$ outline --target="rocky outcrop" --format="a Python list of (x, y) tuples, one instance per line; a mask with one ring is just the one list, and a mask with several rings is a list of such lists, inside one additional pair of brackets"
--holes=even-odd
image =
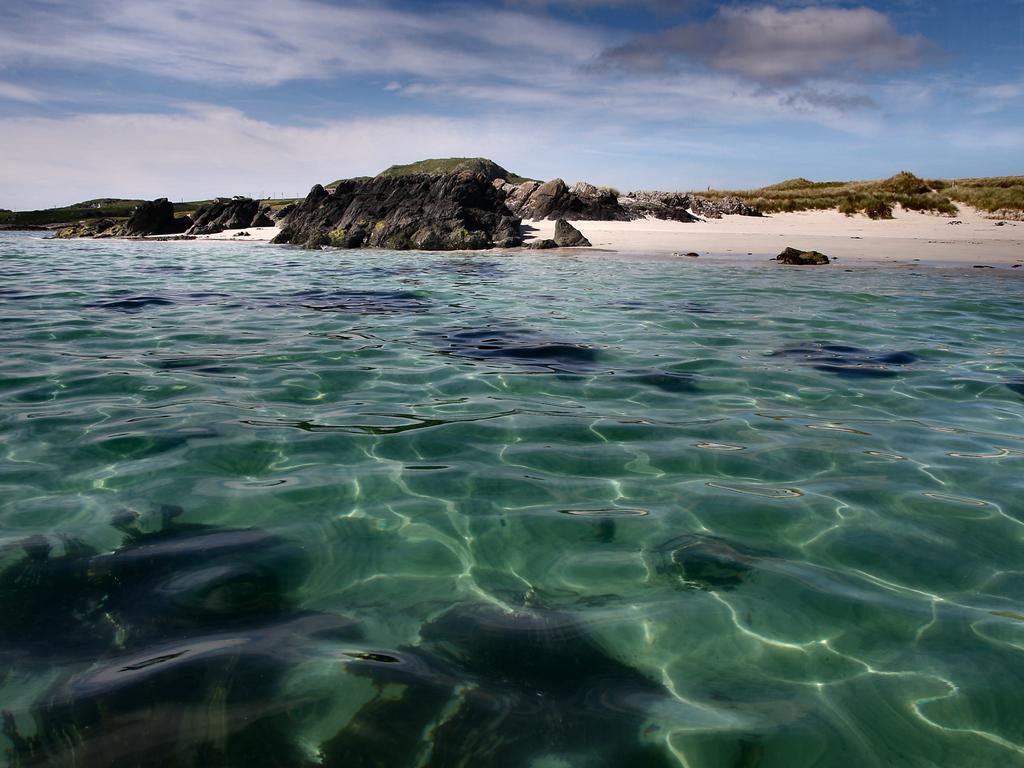
[(183, 233), (192, 225), (192, 220), (188, 217), (175, 217), (174, 206), (165, 198), (160, 198), (155, 200), (142, 202), (135, 209), (125, 225), (123, 235), (130, 237), (141, 237), (153, 235), (171, 235)]
[(282, 230), (273, 242), (298, 244), (313, 248), (325, 245), (349, 248), (375, 247), (393, 249), (470, 250), (521, 245), (520, 218), (513, 216), (505, 206), (505, 195), (483, 175), (462, 171), (448, 174), (416, 174), (401, 176), (381, 176), (369, 179), (353, 179), (340, 182), (332, 194), (318, 184), (281, 222)]
[(791, 265), (826, 265), (830, 263), (829, 257), (817, 251), (803, 251), (788, 246), (783, 252), (776, 257), (776, 260), (784, 264)]
[(563, 219), (558, 219), (555, 224), (554, 241), (560, 247), (591, 247), (590, 241), (577, 229)]
[(690, 209), (699, 216), (707, 218), (720, 218), (724, 215), (737, 215), (758, 217), (763, 216), (759, 210), (748, 205), (737, 197), (724, 197), (716, 199), (711, 199), (698, 196), (691, 196), (691, 202)]
[(545, 183), (527, 182), (517, 185), (498, 180), (494, 183), (506, 196), (506, 205), (515, 215), (532, 220), (550, 219), (595, 220), (628, 220), (633, 217), (620, 205), (617, 194), (613, 189), (597, 187), (582, 181), (569, 188), (560, 178)]
[(247, 197), (236, 197), (232, 199), (219, 198), (211, 204), (201, 208), (196, 212), (193, 226), (187, 231), (188, 235), (203, 235), (220, 233), (227, 230), (274, 226), (270, 208), (266, 206), (262, 207), (259, 202)]
[(506, 204), (510, 211), (524, 219), (625, 221), (648, 217), (689, 223), (699, 221), (698, 217), (719, 218), (723, 215), (761, 216), (760, 211), (744, 203), (740, 198), (730, 197), (711, 199), (684, 193), (649, 191), (631, 192), (623, 196), (612, 189), (581, 182), (569, 187), (559, 178), (543, 184), (531, 181), (516, 185), (498, 178), (493, 184), (506, 195)]
[(119, 221), (107, 218), (92, 220), (87, 220), (62, 228), (53, 235), (54, 239), (95, 238), (97, 239), (126, 236), (126, 226), (124, 220)]
[(718, 219), (725, 215), (761, 216), (761, 211), (747, 205), (738, 197), (727, 197), (712, 199), (685, 193), (649, 191), (630, 192), (618, 201), (635, 218), (650, 216), (658, 219), (679, 221), (688, 223), (698, 221), (698, 217)]
[(692, 198), (689, 194), (649, 191), (640, 191), (627, 194), (619, 200), (621, 205), (635, 218), (653, 217), (659, 219), (677, 221), (687, 223), (698, 221), (696, 217), (690, 213)]

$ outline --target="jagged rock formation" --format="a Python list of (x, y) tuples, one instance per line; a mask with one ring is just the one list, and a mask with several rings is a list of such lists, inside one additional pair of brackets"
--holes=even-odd
[(590, 241), (577, 229), (563, 219), (559, 219), (556, 223), (555, 227), (554, 240), (559, 247), (591, 247)]
[(822, 253), (815, 251), (803, 251), (788, 246), (783, 252), (776, 257), (776, 260), (784, 264), (791, 265), (826, 265), (830, 263), (829, 257)]
[(506, 195), (506, 205), (515, 215), (534, 220), (549, 219), (598, 220), (631, 220), (631, 215), (620, 205), (616, 191), (606, 188), (600, 188), (585, 182), (577, 183), (571, 188), (560, 178), (545, 183), (531, 182), (515, 185), (500, 179), (494, 181), (494, 185)]
[(99, 238), (126, 237), (125, 222), (107, 218), (87, 220), (60, 229), (53, 235), (53, 239)]
[(217, 234), (226, 230), (274, 226), (269, 206), (261, 206), (259, 202), (247, 197), (238, 197), (231, 199), (219, 198), (213, 203), (198, 210), (195, 215), (193, 225), (186, 234), (193, 235)]
[(183, 233), (192, 225), (192, 220), (188, 217), (175, 218), (174, 205), (165, 198), (160, 198), (155, 200), (142, 202), (136, 208), (124, 226), (124, 235), (131, 237), (140, 237), (152, 235), (171, 235)]
[(328, 245), (347, 248), (378, 247), (391, 249), (470, 250), (521, 245), (520, 218), (511, 215), (505, 204), (505, 195), (482, 175), (464, 171), (450, 174), (417, 174), (345, 180), (339, 183), (332, 194), (319, 185), (314, 186), (305, 200), (298, 204), (281, 223), (282, 230), (273, 242), (299, 244), (312, 248)]
[(493, 184), (506, 195), (506, 204), (510, 211), (524, 219), (628, 221), (650, 216), (655, 218), (689, 223), (698, 221), (698, 217), (719, 218), (723, 215), (761, 216), (760, 211), (747, 205), (738, 197), (711, 199), (682, 193), (647, 191), (632, 192), (622, 196), (612, 189), (581, 182), (569, 187), (559, 178), (543, 184), (531, 181), (516, 185), (498, 178)]
[(631, 192), (620, 198), (620, 204), (635, 218), (652, 217), (664, 220), (672, 220), (687, 223), (696, 222), (697, 218), (689, 212), (692, 200), (690, 195), (681, 193), (639, 191), (641, 192)]
[(635, 218), (650, 216), (660, 219), (687, 222), (697, 221), (698, 217), (718, 219), (725, 215), (761, 216), (760, 211), (745, 204), (739, 197), (724, 197), (717, 200), (684, 193), (649, 191), (631, 192), (618, 200)]

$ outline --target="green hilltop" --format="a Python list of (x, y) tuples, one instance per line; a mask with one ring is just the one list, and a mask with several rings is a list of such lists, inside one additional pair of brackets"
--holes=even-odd
[[(453, 173), (463, 171), (467, 171), (484, 175), (491, 181), (500, 178), (515, 184), (520, 184), (527, 181), (536, 181), (511, 172), (487, 158), (469, 158), (456, 157), (448, 158), (427, 159), (407, 164), (399, 164), (393, 165), (380, 173), (378, 177), (396, 177), (421, 174)], [(341, 180), (336, 180), (324, 186), (328, 188), (336, 187)]]

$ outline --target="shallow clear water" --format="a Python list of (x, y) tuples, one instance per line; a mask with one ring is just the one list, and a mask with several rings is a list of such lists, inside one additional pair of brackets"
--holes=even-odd
[(0, 680), (4, 751), (8, 765), (143, 765), (852, 766), (1004, 766), (1024, 762), (1024, 352), (1024, 282), (1014, 273), (907, 268), (809, 269), (633, 259), (609, 255), (443, 255), (298, 251), (238, 244), (54, 242), (7, 234), (0, 241)]

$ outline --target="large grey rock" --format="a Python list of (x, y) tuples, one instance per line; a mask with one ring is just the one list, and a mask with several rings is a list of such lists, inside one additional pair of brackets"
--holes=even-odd
[(555, 225), (554, 239), (559, 247), (591, 247), (590, 241), (577, 229), (564, 219), (558, 219)]
[(161, 235), (180, 234), (189, 228), (192, 223), (188, 217), (175, 218), (174, 206), (165, 197), (154, 200), (141, 202), (135, 209), (125, 225), (124, 234), (131, 237), (139, 237), (153, 235)]
[(245, 197), (236, 197), (232, 199), (219, 198), (211, 204), (200, 209), (196, 213), (193, 225), (186, 234), (193, 235), (214, 234), (233, 229), (242, 229), (254, 226), (273, 226), (273, 222), (269, 217), (269, 208), (261, 208), (258, 201)]
[(393, 249), (470, 250), (521, 245), (520, 220), (505, 207), (505, 194), (484, 175), (462, 171), (454, 173), (420, 174), (353, 179), (340, 182), (331, 194), (319, 185), (314, 186), (305, 200), (298, 204), (281, 223), (282, 230), (273, 242), (322, 245), (325, 237), (328, 245), (347, 248), (375, 247)]

